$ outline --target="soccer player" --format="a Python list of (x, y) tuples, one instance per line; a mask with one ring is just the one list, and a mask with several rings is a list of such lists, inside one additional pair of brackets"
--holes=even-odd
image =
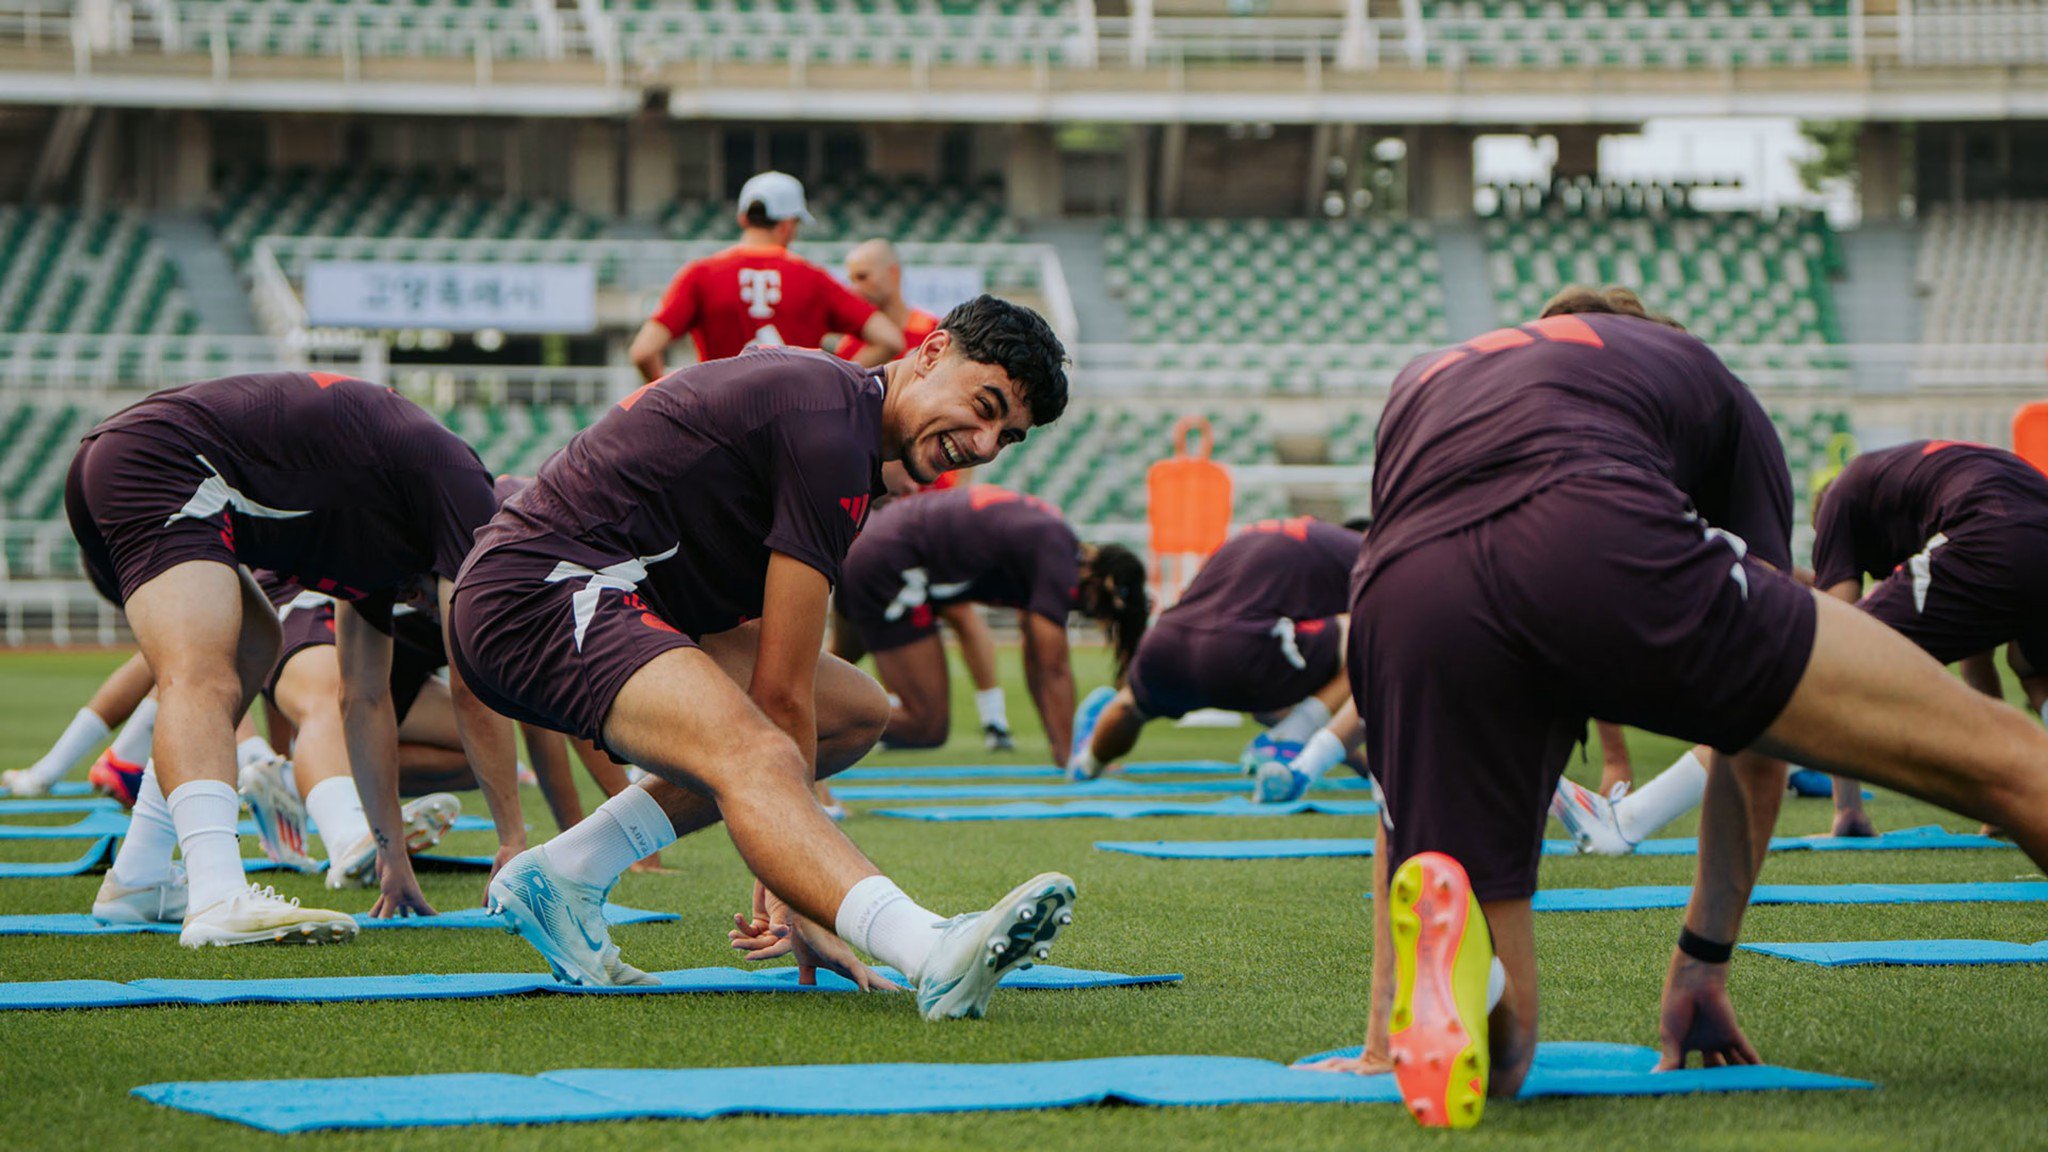
[[(903, 350), (898, 356), (914, 351), (939, 324), (939, 318), (928, 311), (910, 305), (902, 294), (902, 267), (895, 246), (886, 239), (874, 238), (859, 244), (848, 253), (845, 264), (846, 275), (855, 292), (898, 327), (903, 335)], [(823, 347), (842, 358), (861, 363), (867, 344), (855, 335), (827, 335)]]
[[(474, 531), (493, 513), (490, 478), (471, 449), (419, 408), (385, 388), (328, 373), (271, 373), (222, 378), (159, 392), (111, 417), (87, 435), (67, 479), (66, 508), (94, 585), (126, 613), (157, 683), (160, 702), (152, 774), (145, 779), (130, 828), (96, 903), (141, 919), (182, 919), (186, 946), (280, 940), (319, 942), (352, 938), (356, 923), (340, 913), (303, 908), (245, 880), (236, 834), (235, 728), (275, 663), (281, 639), (277, 617), (243, 565), (268, 567), (347, 603), (336, 622), (349, 758), (379, 843), (380, 894), (373, 916), (430, 910), (400, 850), (396, 725), (390, 693), (390, 612), (395, 596), (422, 579), (436, 582), (444, 604)], [(507, 726), (456, 679), (451, 682), (468, 757), (483, 781), (501, 842), (500, 861), (525, 845)], [(189, 889), (171, 873), (172, 848), (183, 853)]]
[(1074, 609), (1103, 623), (1116, 656), (1120, 679), (1145, 630), (1149, 611), (1144, 563), (1128, 549), (1114, 544), (1083, 545), (1058, 511), (1041, 500), (987, 484), (899, 499), (877, 514), (847, 556), (839, 603), (875, 657), (882, 685), (897, 698), (883, 738), (895, 747), (928, 748), (945, 744), (950, 730), (951, 702), (946, 658), (937, 633), (937, 611), (946, 606), (985, 604), (1019, 609), (1026, 680), (1044, 726), (1055, 763), (1064, 769), (1071, 746), (1075, 697), (1066, 626)]
[(802, 224), (813, 223), (800, 182), (788, 174), (772, 171), (756, 174), (742, 188), (738, 202), (741, 243), (714, 255), (687, 264), (675, 277), (653, 316), (641, 326), (628, 354), (647, 382), (666, 374), (665, 349), (686, 331), (693, 336), (699, 362), (728, 358), (753, 345), (819, 348), (828, 333), (856, 334), (865, 345), (856, 362), (868, 367), (884, 363), (904, 349), (904, 338), (896, 323), (838, 283), (826, 270), (788, 251)]
[(1400, 979), (1376, 984), (1366, 1058), (1389, 1057), (1411, 1112), (1426, 1125), (1476, 1124), (1486, 1095), (1513, 1096), (1536, 1049), (1537, 989), (1531, 908), (1548, 798), (1590, 715), (1714, 747), (1699, 835), (1698, 878), (1666, 979), (1660, 1016), (1664, 1067), (1680, 1066), (1694, 1050), (1709, 1064), (1759, 1062), (1727, 995), (1728, 962), (1784, 787), (1787, 753), (2006, 826), (2037, 864), (2048, 860), (2048, 733), (2021, 713), (1969, 690), (1891, 629), (1790, 577), (1790, 478), (1775, 431), (1754, 396), (1696, 339), (1647, 317), (1632, 292), (1573, 290), (1552, 301), (1540, 319), (1416, 359), (1398, 375), (1378, 429), (1372, 529), (1361, 555), (1347, 655), (1371, 768), (1385, 792), (1382, 860), (1393, 870), (1374, 900)]
[[(1943, 664), (1962, 662), (1965, 681), (1994, 699), (2004, 698), (1992, 652), (2002, 643), (2033, 709), (2048, 703), (2048, 477), (2012, 453), (1987, 446), (1946, 441), (1916, 441), (1858, 456), (1822, 491), (1815, 506), (1814, 566), (1816, 587), (1871, 614)], [(1836, 835), (1874, 835), (1856, 781), (1838, 777), (1834, 794)], [(1877, 580), (1867, 593), (1862, 589), (1865, 574)]]
[(1020, 885), (985, 912), (946, 920), (917, 905), (862, 855), (817, 806), (809, 785), (865, 754), (888, 720), (886, 696), (865, 674), (821, 653), (829, 591), (880, 487), (881, 464), (899, 459), (916, 481), (987, 461), (1065, 407), (1064, 349), (1040, 316), (985, 295), (956, 308), (911, 357), (868, 371), (820, 352), (768, 348), (683, 369), (630, 395), (544, 465), (533, 487), (511, 500), (479, 537), (454, 595), (451, 656), (467, 681), (504, 713), (591, 740), (654, 774), (608, 801), (578, 826), (513, 860), (490, 884), (490, 901), (567, 982), (604, 985), (647, 981), (620, 958), (601, 915), (605, 894), (632, 861), (720, 820), (761, 886), (766, 921), (799, 952), (873, 984), (848, 945), (909, 973), (927, 1018), (981, 1015), (1001, 973), (1043, 955), (1071, 915), (1073, 881), (1051, 872)]
[[(1226, 541), (1205, 563), (1179, 600), (1162, 614), (1137, 647), (1122, 688), (1102, 712), (1069, 774), (1091, 779), (1131, 750), (1148, 719), (1179, 717), (1209, 706), (1254, 714), (1288, 712), (1265, 736), (1265, 743), (1302, 745), (1323, 727), (1350, 696), (1342, 657), (1350, 571), (1358, 555), (1362, 534), (1340, 526), (1302, 517), (1259, 522)], [(1272, 758), (1257, 766), (1255, 797), (1268, 803), (1298, 800), (1314, 779)]]
[(153, 697), (154, 681), (146, 661), (139, 652), (110, 674), (73, 718), (48, 752), (27, 769), (12, 769), (0, 774), (0, 784), (11, 797), (43, 796), (81, 760), (111, 734), (116, 738), (93, 763), (87, 778), (94, 788), (116, 798), (125, 807), (132, 807), (150, 749), (157, 706)]

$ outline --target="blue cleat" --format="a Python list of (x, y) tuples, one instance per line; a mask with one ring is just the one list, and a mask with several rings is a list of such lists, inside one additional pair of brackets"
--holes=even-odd
[(1284, 764), (1291, 763), (1302, 751), (1303, 745), (1297, 742), (1274, 740), (1269, 733), (1261, 733), (1248, 744), (1241, 754), (1239, 764), (1246, 775), (1257, 775), (1261, 767), (1267, 762), (1274, 761)]
[(1831, 797), (1833, 793), (1833, 780), (1829, 775), (1809, 768), (1798, 768), (1788, 775), (1788, 787), (1795, 794), (1802, 797)]
[[(1083, 700), (1077, 709), (1074, 721), (1069, 763), (1074, 763), (1089, 746), (1095, 729), (1103, 712), (1116, 696), (1115, 690), (1107, 685), (1092, 690)], [(1069, 780), (1080, 779), (1070, 768)]]
[(1277, 760), (1268, 760), (1258, 765), (1254, 774), (1253, 801), (1260, 804), (1290, 804), (1302, 799), (1313, 783), (1309, 775), (1287, 763)]
[(490, 912), (504, 916), (508, 932), (519, 935), (540, 952), (559, 981), (580, 986), (651, 985), (658, 981), (620, 960), (618, 948), (610, 940), (603, 912), (608, 890), (571, 880), (556, 873), (539, 847), (520, 853), (503, 867), (487, 888)]

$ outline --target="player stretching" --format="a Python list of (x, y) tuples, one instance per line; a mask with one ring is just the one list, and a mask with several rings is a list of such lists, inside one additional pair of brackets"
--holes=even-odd
[[(1228, 540), (1210, 557), (1177, 603), (1166, 610), (1138, 646), (1125, 684), (1103, 710), (1072, 770), (1077, 777), (1093, 777), (1134, 747), (1144, 723), (1153, 718), (1177, 718), (1205, 706), (1263, 714), (1291, 711), (1256, 744), (1299, 746), (1313, 737), (1350, 696), (1342, 662), (1345, 613), (1349, 610), (1349, 576), (1363, 537), (1356, 531), (1304, 517), (1260, 522)], [(1315, 778), (1275, 758), (1256, 763), (1255, 797), (1265, 802), (1298, 800)]]
[[(242, 564), (271, 568), (350, 603), (337, 622), (349, 756), (380, 844), (378, 916), (428, 910), (400, 843), (389, 628), (393, 593), (432, 573), (445, 600), (474, 531), (492, 512), (491, 482), (472, 450), (416, 406), (384, 388), (332, 374), (275, 373), (222, 378), (157, 393), (100, 424), (85, 439), (67, 479), (66, 508), (94, 585), (126, 613), (159, 687), (154, 772), (147, 777), (100, 902), (127, 905), (138, 919), (183, 919), (183, 945), (349, 939), (357, 925), (341, 913), (303, 908), (245, 880), (237, 838), (235, 728), (277, 658), (280, 636), (276, 615)], [(468, 757), (485, 781), (504, 859), (524, 844), (508, 729), (456, 679), (453, 684)], [(170, 865), (174, 846), (184, 855), (190, 890), (182, 895)]]
[[(1425, 1125), (1476, 1124), (1486, 1095), (1513, 1096), (1536, 1050), (1537, 988), (1531, 908), (1547, 800), (1590, 714), (1715, 747), (1699, 832), (1698, 878), (1666, 980), (1659, 1020), (1666, 1068), (1698, 1050), (1708, 1064), (1759, 1062), (1727, 995), (1728, 963), (1784, 787), (1784, 764), (1743, 749), (1797, 756), (2007, 827), (2037, 864), (2048, 860), (2048, 733), (2022, 713), (1969, 690), (1890, 628), (1790, 578), (1790, 476), (1773, 426), (1752, 394), (1696, 339), (1646, 318), (1632, 293), (1573, 290), (1554, 300), (1542, 319), (1417, 359), (1399, 374), (1378, 430), (1372, 531), (1363, 550), (1347, 652), (1370, 764), (1387, 796), (1382, 820), (1392, 883), (1374, 896), (1400, 978), (1376, 985), (1366, 1059), (1389, 1055), (1410, 1110)], [(1496, 953), (1505, 977), (1489, 988)]]
[(932, 748), (947, 742), (951, 716), (947, 661), (937, 633), (936, 613), (943, 608), (979, 603), (1019, 609), (1026, 680), (1044, 726), (1055, 765), (1065, 768), (1071, 744), (1075, 697), (1066, 626), (1074, 609), (1104, 624), (1121, 673), (1144, 634), (1149, 610), (1143, 561), (1119, 545), (1083, 545), (1058, 511), (1043, 501), (988, 485), (902, 498), (879, 512), (847, 556), (840, 598), (843, 609), (873, 653), (883, 686), (898, 698), (883, 738), (896, 747)]
[(451, 654), (465, 677), (503, 713), (592, 739), (655, 775), (612, 798), (578, 826), (513, 860), (491, 883), (491, 902), (566, 981), (585, 984), (641, 983), (647, 976), (622, 961), (601, 916), (605, 893), (634, 860), (722, 819), (753, 874), (772, 896), (763, 923), (743, 925), (761, 954), (785, 931), (800, 953), (874, 983), (846, 944), (901, 969), (917, 982), (920, 1010), (929, 1018), (980, 1015), (1002, 972), (1043, 955), (1071, 914), (1072, 880), (1050, 872), (1016, 888), (986, 912), (947, 920), (918, 906), (872, 865), (815, 804), (809, 785), (865, 754), (888, 720), (886, 696), (870, 678), (821, 652), (828, 592), (869, 511), (884, 460), (899, 460), (920, 483), (947, 469), (981, 464), (1061, 412), (1067, 399), (1062, 347), (1048, 326), (1031, 311), (985, 296), (958, 307), (912, 357), (866, 372), (824, 353), (765, 348), (681, 370), (634, 393), (548, 461), (531, 489), (511, 500), (478, 539), (455, 594)]
[(690, 263), (678, 272), (654, 315), (637, 332), (628, 353), (645, 380), (654, 381), (667, 372), (663, 353), (685, 331), (693, 335), (699, 363), (730, 357), (751, 346), (819, 347), (828, 333), (856, 334), (865, 344), (858, 361), (867, 367), (882, 364), (904, 349), (903, 334), (895, 323), (834, 280), (823, 268), (790, 254), (789, 249), (801, 225), (815, 222), (807, 209), (802, 184), (785, 173), (770, 171), (753, 176), (741, 189), (737, 217), (743, 231), (739, 245)]

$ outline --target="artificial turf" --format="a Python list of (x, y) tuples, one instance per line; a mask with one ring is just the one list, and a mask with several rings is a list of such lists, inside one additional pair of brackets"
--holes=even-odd
[[(1365, 860), (1158, 861), (1093, 851), (1095, 839), (1367, 836), (1361, 818), (1082, 820), (955, 825), (876, 819), (858, 805), (847, 831), (919, 901), (946, 912), (978, 907), (1030, 873), (1057, 867), (1079, 881), (1077, 920), (1053, 957), (1068, 966), (1186, 974), (1179, 987), (998, 995), (986, 1021), (927, 1025), (904, 996), (725, 995), (151, 1008), (0, 1013), (0, 1146), (26, 1148), (194, 1148), (281, 1140), (222, 1122), (163, 1110), (126, 1095), (131, 1086), (169, 1079), (270, 1078), (601, 1067), (867, 1062), (996, 1062), (1153, 1053), (1229, 1054), (1285, 1061), (1362, 1038), (1369, 956)], [(1772, 1062), (1877, 1081), (1879, 1092), (1495, 1103), (1461, 1145), (1530, 1148), (2022, 1148), (2048, 1145), (2048, 967), (1826, 970), (1747, 955), (1737, 959), (1733, 995), (1751, 1039)], [(879, 1118), (762, 1118), (317, 1134), (290, 1138), (310, 1148), (614, 1148), (688, 1145), (739, 1148), (1395, 1148), (1440, 1145), (1396, 1107), (1320, 1105), (1185, 1109), (1119, 1107)], [(519, 940), (490, 931), (366, 934), (344, 947), (183, 950), (165, 937), (0, 938), (0, 980), (235, 977), (540, 970), (541, 960)], [(1539, 915), (1543, 1036), (1655, 1044), (1657, 995), (1680, 919), (1677, 911)], [(671, 874), (625, 876), (613, 899), (632, 906), (679, 911), (683, 922), (616, 929), (626, 959), (648, 969), (736, 964), (723, 935), (749, 881), (727, 839), (715, 830), (667, 850)], [(1744, 926), (1748, 940), (1970, 937), (2031, 941), (2048, 937), (2048, 913), (2035, 906), (1962, 905), (1756, 908)], [(64, 652), (0, 654), (0, 766), (38, 756), (120, 654)], [(2035, 874), (2018, 851), (1778, 855), (1763, 874), (1770, 883), (2006, 880)], [(1545, 886), (1591, 887), (1690, 882), (1690, 858), (1545, 860)], [(0, 913), (86, 911), (98, 876), (0, 881)], [(1143, 758), (1233, 757), (1251, 730), (1190, 730), (1152, 726), (1138, 752)], [(998, 758), (982, 751), (967, 690), (955, 675), (955, 741), (933, 753), (878, 753), (869, 763), (985, 763)], [(1045, 762), (1013, 649), (1003, 655), (1021, 762)], [(1882, 793), (1870, 810), (1882, 827), (1972, 824), (1918, 803)], [(423, 887), (442, 909), (481, 900), (480, 875), (425, 873)], [(307, 903), (363, 911), (369, 892), (325, 893), (313, 877), (274, 880)], [(1826, 801), (1787, 799), (1779, 830), (1792, 834), (1826, 831)], [(1643, 779), (1682, 750), (1674, 741), (1630, 734)], [(9, 859), (59, 859), (79, 846), (65, 841), (9, 843)], [(1082, 649), (1076, 659), (1083, 685), (1102, 679), (1100, 653)], [(524, 799), (538, 839), (552, 828), (532, 789)], [(459, 834), (451, 848), (487, 852), (489, 834)], [(1598, 763), (1580, 762), (1572, 774), (1590, 783)], [(1666, 834), (1691, 834), (1690, 817)]]

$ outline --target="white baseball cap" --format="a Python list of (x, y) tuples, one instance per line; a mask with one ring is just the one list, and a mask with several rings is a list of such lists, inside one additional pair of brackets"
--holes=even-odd
[(780, 221), (794, 218), (807, 225), (817, 223), (807, 209), (803, 185), (795, 177), (783, 172), (771, 170), (757, 174), (749, 179), (741, 189), (738, 199), (739, 212), (743, 217), (751, 204), (760, 203), (770, 221)]

